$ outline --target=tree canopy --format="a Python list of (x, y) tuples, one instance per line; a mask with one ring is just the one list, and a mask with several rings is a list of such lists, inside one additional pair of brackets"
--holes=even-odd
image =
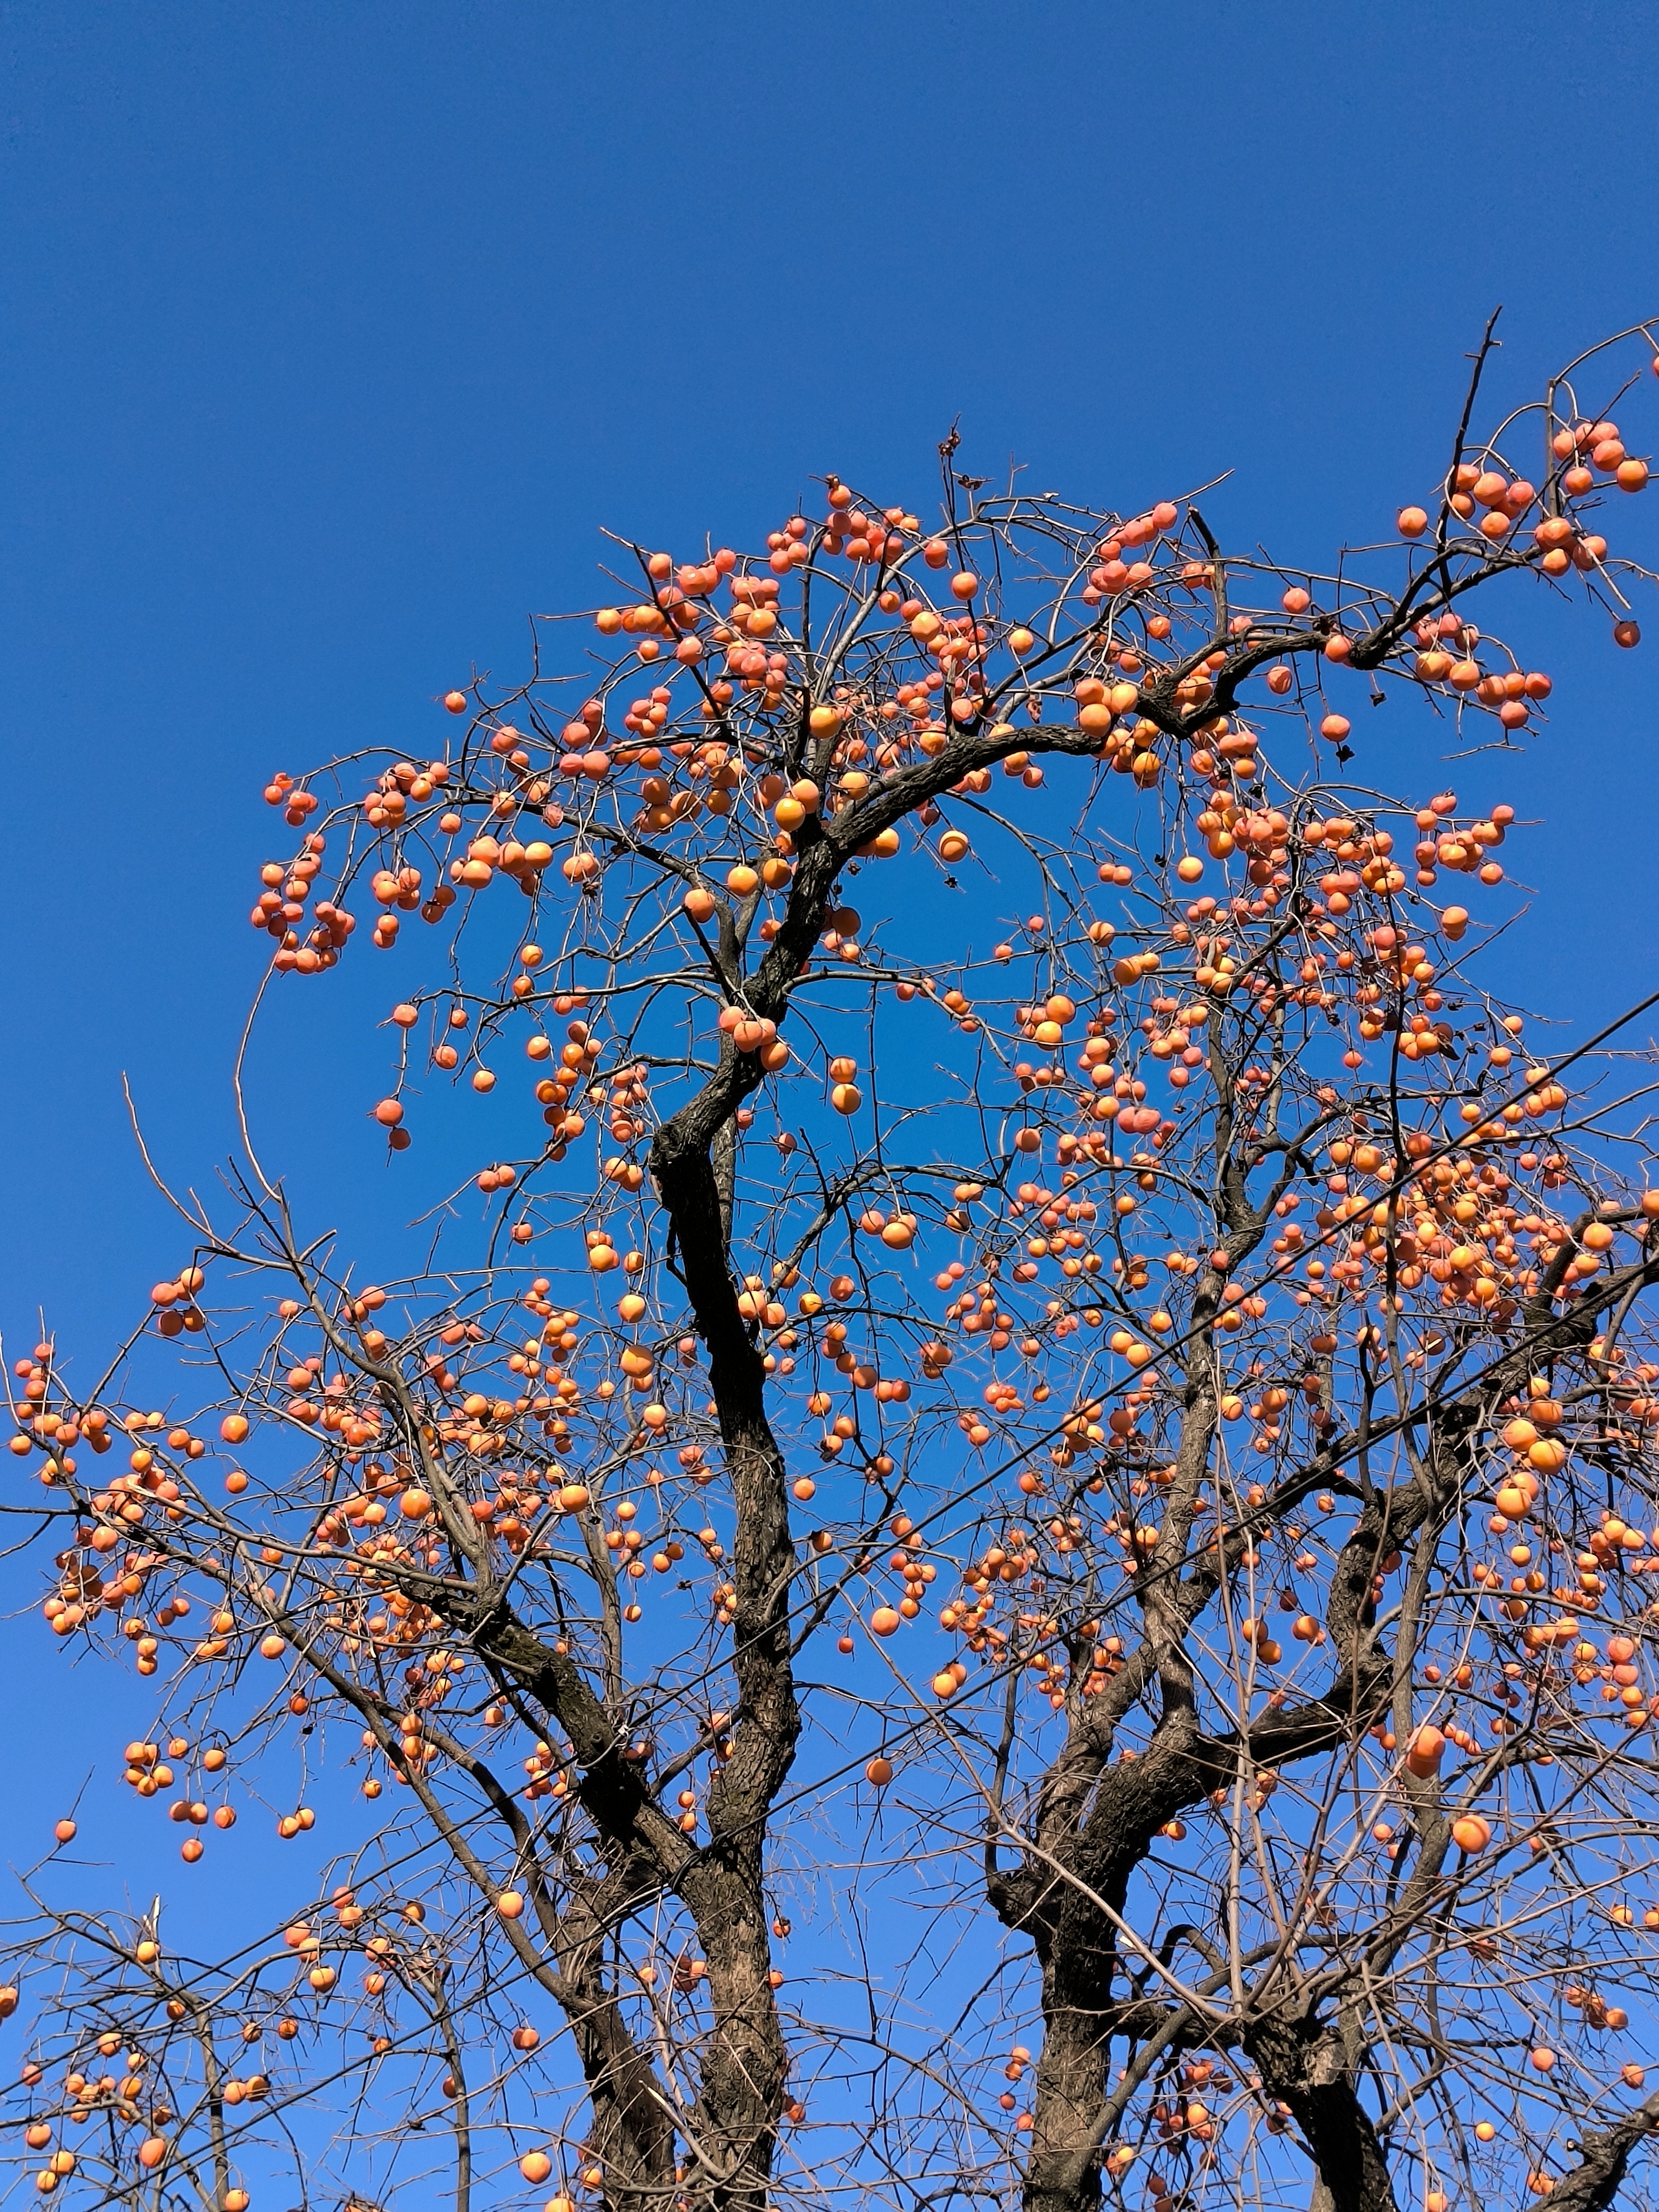
[[(1042, 2212), (1280, 2202), (1355, 2212), (1614, 2198), (1659, 2104), (1645, 2094), (1659, 1911), (1653, 1759), (1659, 1188), (1650, 1186), (1648, 1006), (1557, 1048), (1498, 942), (1549, 845), (1502, 797), (1505, 751), (1540, 743), (1552, 681), (1482, 621), (1521, 624), (1542, 589), (1634, 647), (1624, 497), (1648, 479), (1610, 412), (1640, 412), (1655, 341), (1644, 329), (1601, 345), (1487, 432), (1480, 359), (1445, 470), (1378, 535), (1305, 567), (1223, 547), (1194, 495), (1129, 514), (965, 476), (948, 441), (933, 517), (838, 482), (749, 553), (613, 544), (604, 605), (535, 625), (528, 678), (459, 686), (406, 758), (353, 750), (265, 787), (294, 850), (261, 867), (251, 924), (274, 941), (255, 1009), (303, 991), (319, 1069), (331, 1053), (331, 971), (386, 956), (388, 1078), (364, 1139), (392, 1156), (374, 1204), (402, 1271), (368, 1279), (350, 1238), (317, 1225), (265, 1138), (246, 1040), (235, 1060), (244, 1143), (210, 1201), (179, 1193), (178, 1245), (109, 1364), (46, 1337), (15, 1368), (14, 1516), (52, 1553), (41, 1613), (65, 1660), (153, 1679), (154, 1728), (124, 1747), (125, 1782), (179, 1823), (185, 1875), (237, 1898), (234, 1944), (191, 1957), (77, 1862), (68, 1818), (9, 1930), (24, 2184), (104, 2203), (513, 2203), (636, 2212), (1012, 2200)], [(1370, 764), (1401, 714), (1437, 716), (1475, 793), (1394, 794)], [(238, 1818), (329, 1838), (319, 1887), (235, 1891)]]

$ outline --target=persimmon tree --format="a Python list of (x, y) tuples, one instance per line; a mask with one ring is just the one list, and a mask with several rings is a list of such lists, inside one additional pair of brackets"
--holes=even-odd
[[(14, 1515), (54, 1553), (43, 1615), (64, 1657), (150, 1679), (155, 1721), (120, 1771), (182, 1827), (183, 1881), (234, 1881), (252, 1813), (311, 1844), (319, 1881), (244, 1892), (235, 1947), (204, 1959), (88, 1889), (67, 1818), (9, 1932), (21, 2177), (103, 2203), (513, 2202), (692, 2212), (869, 2196), (901, 2206), (1023, 2196), (1034, 2212), (1278, 2201), (1362, 2212), (1554, 2197), (1584, 2212), (1612, 2203), (1659, 2105), (1644, 2093), (1659, 1932), (1653, 1751), (1659, 1193), (1646, 1182), (1654, 1059), (1633, 1017), (1551, 1050), (1494, 940), (1516, 908), (1499, 775), (1552, 690), (1505, 635), (1544, 588), (1627, 647), (1647, 570), (1612, 544), (1648, 473), (1614, 423), (1655, 355), (1645, 329), (1601, 346), (1487, 434), (1475, 432), (1488, 331), (1445, 471), (1379, 538), (1306, 568), (1224, 549), (1188, 496), (1128, 515), (956, 474), (929, 521), (836, 480), (751, 555), (614, 547), (605, 607), (536, 629), (531, 679), (450, 693), (443, 740), (345, 757), (265, 790), (298, 848), (263, 867), (252, 923), (275, 941), (259, 1002), (297, 991), (325, 1051), (330, 971), (386, 956), (389, 1079), (358, 1142), (388, 1152), (372, 1240), (319, 1227), (262, 1139), (256, 1040), (237, 1061), (245, 1144), (211, 1205), (181, 1197), (178, 1249), (106, 1369), (47, 1340), (16, 1360)], [(1435, 715), (1477, 794), (1389, 795), (1390, 727)]]

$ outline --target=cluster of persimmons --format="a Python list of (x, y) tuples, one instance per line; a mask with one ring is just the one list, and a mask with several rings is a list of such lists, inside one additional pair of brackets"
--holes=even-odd
[[(319, 1826), (319, 1776), (349, 1760), (391, 1844), (286, 1922), (234, 1996), (138, 1931), (111, 1936), (121, 1971), (67, 2001), (30, 1967), (26, 2141), (41, 2193), (204, 2168), (225, 2212), (249, 2202), (236, 2143), (307, 2091), (345, 2007), (386, 2068), (435, 2031), (428, 1947), (477, 1943), (526, 1972), (560, 1856), (594, 1849), (593, 1754), (479, 1647), (469, 1592), (511, 1591), (617, 1717), (614, 1754), (694, 1851), (745, 1720), (728, 1672), (751, 1604), (730, 1427), (663, 1181), (708, 1100), (731, 1304), (759, 1364), (793, 1515), (792, 1620), (848, 1711), (812, 1756), (822, 1817), (981, 1841), (989, 1803), (1017, 1854), (1069, 1759), (1156, 1760), (1173, 1692), (1146, 1651), (1170, 1590), (1185, 1591), (1182, 1696), (1238, 1773), (1161, 1819), (1119, 1905), (1139, 1990), (1194, 1926), (1240, 1992), (1279, 1943), (1335, 1972), (1412, 1900), (1370, 2060), (1410, 2107), (1427, 2212), (1513, 2168), (1546, 2194), (1585, 2114), (1641, 2089), (1659, 1929), (1650, 1781), (1659, 1378), (1641, 1300), (1659, 1270), (1659, 1200), (1641, 1164), (1649, 1063), (1562, 1048), (1492, 987), (1516, 813), (1497, 792), (1390, 799), (1366, 763), (1413, 696), (1479, 777), (1536, 728), (1553, 684), (1472, 617), (1523, 584), (1589, 596), (1620, 647), (1638, 643), (1618, 504), (1649, 475), (1613, 420), (1547, 410), (1534, 482), (1493, 448), (1458, 452), (1435, 494), (1324, 574), (1225, 554), (1188, 499), (1121, 514), (948, 479), (936, 525), (837, 481), (747, 554), (623, 546), (579, 676), (448, 692), (441, 739), (267, 784), (297, 849), (262, 866), (252, 914), (278, 978), (324, 975), (367, 939), (393, 957), (389, 1077), (362, 1141), (449, 1159), (407, 1269), (361, 1282), (343, 1243), (297, 1233), (284, 1189), (251, 1152), (229, 1219), (190, 1212), (119, 1364), (89, 1390), (48, 1337), (11, 1364), (16, 1455), (58, 1548), (40, 1611), (67, 1652), (130, 1647), (158, 1717), (118, 1761), (128, 1790), (167, 1806), (191, 1864), (236, 1824), (231, 1776), (249, 1776), (288, 1840)], [(1097, 2149), (1114, 2186), (1141, 2160), (1153, 2212), (1232, 2185), (1297, 2115), (1198, 2013), (1127, 2087)], [(1039, 2057), (1038, 1991), (969, 2002), (956, 2148), (983, 2186), (1062, 2141)], [(560, 2039), (480, 2002), (443, 2032), (491, 2056), (490, 2141), (560, 2211), (611, 2186), (580, 2107), (523, 2148), (531, 2095)], [(673, 1896), (619, 1934), (629, 2032), (677, 2082), (719, 2019), (694, 1915)], [(1471, 1407), (1455, 1504), (1353, 1566), (1377, 1496), (1407, 1483), (1451, 1401)], [(207, 2100), (188, 2086), (210, 2007), (250, 2045), (249, 2072)], [(1337, 1680), (1358, 1717), (1271, 1762), (1254, 1748)], [(816, 2172), (862, 2173), (826, 2039)], [(1358, 1644), (1388, 1625), (1405, 1686), (1360, 1712)], [(1425, 2027), (1433, 1980), (1479, 2029), (1472, 2057)], [(1411, 1883), (1436, 1820), (1449, 1855), (1420, 1900)], [(185, 1354), (200, 1402), (181, 1402), (161, 1362)]]

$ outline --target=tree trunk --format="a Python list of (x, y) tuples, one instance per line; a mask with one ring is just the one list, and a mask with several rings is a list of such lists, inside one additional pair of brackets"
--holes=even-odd
[(1374, 2125), (1358, 2096), (1340, 2036), (1334, 2028), (1306, 2017), (1287, 2019), (1280, 2014), (1250, 2033), (1245, 2046), (1258, 2068), (1267, 2093), (1289, 2107), (1314, 2160), (1316, 2175), (1315, 2212), (1395, 2212), (1395, 2198), (1385, 2153)]
[(1024, 2189), (1024, 2212), (1088, 2212), (1100, 2202), (1098, 2123), (1103, 2103), (1109, 2046), (1101, 2014), (1068, 2003), (1060, 1990), (1071, 1978), (1062, 1966), (1048, 1966), (1043, 1974), (1044, 2042), (1037, 2064), (1034, 2125)]
[(704, 1948), (714, 2025), (702, 2055), (685, 2196), (719, 2212), (764, 2212), (789, 2063), (774, 1994), (763, 1865), (771, 1807), (793, 1762), (800, 1727), (789, 1642), (788, 1608), (795, 1558), (788, 1517), (786, 1462), (766, 1417), (763, 1359), (739, 1310), (729, 1256), (731, 1103), (712, 1132), (698, 1126), (708, 1092), (689, 1115), (660, 1131), (652, 1150), (657, 1188), (671, 1218), (690, 1297), (706, 1352), (735, 1511), (732, 1669), (738, 1690), (730, 1757), (713, 1774), (706, 1807), (710, 1843), (689, 1862), (676, 1886), (693, 1913)]

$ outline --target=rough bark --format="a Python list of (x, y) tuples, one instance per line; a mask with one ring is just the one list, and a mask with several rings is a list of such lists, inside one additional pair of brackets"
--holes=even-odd
[(1356, 2089), (1349, 2059), (1337, 2030), (1316, 2018), (1301, 2013), (1270, 2015), (1244, 2037), (1245, 2048), (1259, 2069), (1266, 2092), (1289, 2107), (1314, 2160), (1317, 2187), (1333, 2212), (1394, 2212), (1395, 2200), (1384, 2148)]
[(1607, 2129), (1586, 2135), (1577, 2147), (1581, 2154), (1577, 2163), (1557, 2179), (1547, 2201), (1554, 2212), (1607, 2212), (1624, 2179), (1632, 2153), (1643, 2138), (1659, 2127), (1659, 2094), (1656, 2094), (1633, 2112), (1621, 2118)]
[(657, 1188), (672, 1221), (689, 1293), (705, 1346), (736, 1515), (732, 1664), (738, 1691), (730, 1756), (712, 1777), (706, 1808), (709, 1843), (687, 1863), (676, 1886), (694, 1915), (705, 1950), (714, 2029), (706, 2045), (691, 2131), (694, 2160), (687, 2193), (716, 2207), (759, 2212), (765, 2202), (789, 2063), (769, 1977), (772, 1959), (763, 1878), (769, 1811), (792, 1763), (800, 1728), (788, 1638), (788, 1603), (794, 1559), (788, 1521), (786, 1464), (765, 1414), (763, 1358), (737, 1306), (719, 1179), (708, 1146), (669, 1125), (653, 1148)]
[(676, 2160), (674, 2121), (649, 2055), (631, 2036), (607, 1958), (615, 1929), (632, 1899), (647, 1899), (658, 1887), (648, 1869), (636, 1867), (596, 1880), (576, 1876), (544, 1923), (561, 1978), (560, 1997), (584, 2071), (591, 2112), (586, 2149), (605, 2172), (605, 2200), (613, 2212), (659, 2212), (665, 2191), (672, 2182)]

